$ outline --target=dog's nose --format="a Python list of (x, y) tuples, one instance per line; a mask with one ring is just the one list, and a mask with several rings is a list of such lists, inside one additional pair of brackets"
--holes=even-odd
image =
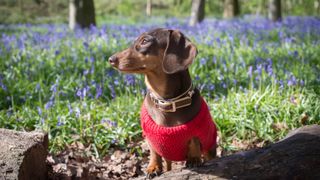
[(109, 63), (113, 65), (117, 63), (118, 59), (114, 54), (113, 56), (112, 56), (108, 59)]

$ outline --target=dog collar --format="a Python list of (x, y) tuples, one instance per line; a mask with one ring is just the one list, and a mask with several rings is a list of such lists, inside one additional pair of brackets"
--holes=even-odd
[(149, 89), (148, 93), (151, 100), (155, 105), (157, 109), (158, 109), (164, 112), (174, 112), (178, 109), (185, 107), (190, 106), (192, 102), (192, 97), (194, 93), (194, 89), (192, 83), (191, 84), (187, 91), (180, 95), (176, 97), (169, 99), (165, 99), (159, 96), (160, 95), (154, 95), (157, 93), (151, 92)]

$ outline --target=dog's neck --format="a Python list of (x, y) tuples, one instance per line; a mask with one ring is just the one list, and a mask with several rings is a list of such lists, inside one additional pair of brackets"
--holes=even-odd
[(187, 91), (190, 86), (191, 82), (191, 78), (189, 73), (187, 69), (184, 71), (178, 72), (174, 74), (167, 74), (163, 72), (157, 73), (150, 73), (145, 75), (145, 82), (147, 86), (148, 90), (160, 97), (159, 98), (167, 99), (171, 99), (176, 97)]

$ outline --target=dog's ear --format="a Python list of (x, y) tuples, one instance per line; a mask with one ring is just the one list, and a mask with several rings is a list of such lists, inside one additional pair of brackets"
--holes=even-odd
[(164, 72), (171, 74), (175, 73), (179, 71), (186, 70), (191, 63), (192, 63), (195, 58), (197, 54), (197, 50), (195, 45), (187, 38), (180, 32), (179, 31), (169, 30), (169, 35), (167, 39), (167, 45), (164, 54), (162, 67), (163, 67)]

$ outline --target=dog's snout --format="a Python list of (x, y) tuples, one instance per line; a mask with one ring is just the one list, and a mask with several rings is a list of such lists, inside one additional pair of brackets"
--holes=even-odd
[(114, 55), (112, 56), (108, 59), (109, 63), (113, 65), (116, 64), (117, 64), (118, 60), (118, 58)]

